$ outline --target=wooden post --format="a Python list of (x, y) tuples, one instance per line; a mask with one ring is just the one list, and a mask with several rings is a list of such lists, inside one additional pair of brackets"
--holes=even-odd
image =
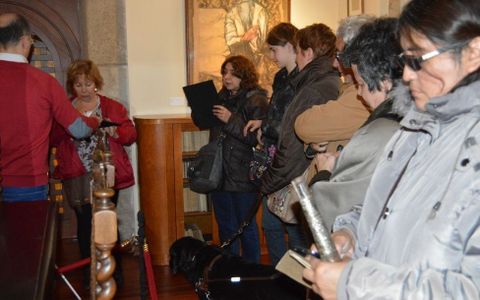
[(114, 204), (109, 200), (114, 194), (113, 186), (115, 170), (112, 161), (112, 156), (109, 147), (107, 138), (104, 134), (99, 141), (97, 148), (94, 153), (93, 184), (92, 188), (94, 197), (93, 201), (92, 228), (93, 241), (92, 258), (92, 268), (93, 278), (91, 286), (91, 299), (105, 300), (114, 298), (117, 288), (113, 275), (116, 265), (115, 260), (111, 253), (111, 251), (115, 245), (118, 238), (117, 233), (117, 217)]
[(113, 203), (109, 200), (114, 194), (113, 190), (109, 188), (103, 188), (95, 191), (95, 205), (93, 218), (94, 230), (94, 241), (96, 249), (96, 277), (97, 285), (95, 290), (96, 294), (96, 299), (102, 300), (105, 299), (112, 299), (116, 292), (117, 287), (113, 275), (116, 265), (116, 263), (111, 253), (112, 250), (117, 240), (117, 219)]

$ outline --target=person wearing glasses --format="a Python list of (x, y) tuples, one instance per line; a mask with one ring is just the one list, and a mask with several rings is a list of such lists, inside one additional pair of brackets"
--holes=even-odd
[(476, 0), (411, 0), (402, 11), (399, 22), (399, 34), (403, 52), (399, 58), (404, 65), (403, 78), (409, 87), (411, 98), (398, 99), (399, 109), (405, 113), (399, 129), (387, 145), (369, 186), (363, 208), (337, 218), (335, 230), (343, 230), (346, 234), (343, 240), (334, 240), (338, 249), (344, 248), (354, 252), (352, 258), (334, 264), (311, 259), (312, 270), (304, 270), (304, 277), (313, 282), (313, 289), (325, 299), (478, 299), (480, 294), (480, 195), (480, 167), (480, 10), (480, 3)]
[[(394, 112), (392, 107), (395, 100), (395, 96), (402, 87), (401, 80), (402, 70), (396, 59), (392, 59), (393, 55), (402, 53), (396, 34), (397, 19), (388, 18), (366, 23), (360, 28), (357, 36), (346, 47), (343, 54), (343, 64), (351, 68), (356, 82), (358, 94), (373, 112), (364, 123), (353, 135), (351, 139), (341, 152), (338, 158), (336, 154), (327, 152), (316, 155), (317, 169), (322, 170), (317, 177), (321, 179), (312, 184), (312, 192), (316, 206), (321, 213), (327, 228), (331, 228), (336, 217), (349, 211), (353, 206), (362, 204), (371, 178), (386, 144), (399, 127), (400, 117)], [(342, 112), (349, 118), (348, 110), (343, 108)], [(318, 113), (317, 118), (323, 117), (322, 111)], [(299, 133), (298, 125), (295, 132)]]
[(99, 125), (99, 119), (84, 117), (72, 107), (64, 90), (55, 78), (28, 64), (27, 58), (32, 46), (31, 30), (27, 20), (23, 16), (13, 13), (0, 13), (0, 20), (0, 154), (0, 172), (3, 201), (8, 202), (42, 201), (48, 198), (48, 158), (49, 136), (53, 120), (57, 121), (70, 135), (76, 138), (82, 138), (91, 134)]

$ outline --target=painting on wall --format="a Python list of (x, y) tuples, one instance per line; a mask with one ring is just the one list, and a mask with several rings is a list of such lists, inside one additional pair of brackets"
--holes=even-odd
[(359, 15), (363, 13), (363, 0), (348, 0), (348, 16), (350, 16)]
[(388, 12), (388, 16), (393, 17), (399, 17), (401, 10), (402, 5), (400, 1), (401, 0), (389, 0)]
[(191, 84), (207, 80), (213, 80), (218, 90), (221, 86), (220, 68), (225, 58), (231, 55), (244, 55), (254, 62), (259, 74), (260, 85), (270, 91), (274, 75), (278, 69), (274, 63), (269, 59), (269, 51), (265, 42), (268, 31), (279, 22), (288, 22), (290, 18), (290, 0), (186, 0), (185, 5), (186, 10), (187, 60), (187, 69), (188, 83)]

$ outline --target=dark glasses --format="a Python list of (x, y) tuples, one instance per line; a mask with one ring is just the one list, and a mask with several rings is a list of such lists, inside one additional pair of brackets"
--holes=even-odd
[(343, 52), (337, 51), (335, 53), (335, 57), (339, 63), (343, 65), (344, 68), (349, 68), (350, 66), (350, 65), (344, 58)]
[(335, 54), (336, 60), (337, 58), (340, 62), (343, 53), (339, 51), (336, 51)]
[(435, 57), (443, 53), (460, 47), (460, 46), (456, 45), (458, 46), (440, 48), (419, 56), (408, 55), (402, 52), (402, 53), (398, 55), (398, 59), (400, 64), (402, 68), (406, 65), (414, 71), (419, 71), (422, 67), (421, 68), (422, 63)]

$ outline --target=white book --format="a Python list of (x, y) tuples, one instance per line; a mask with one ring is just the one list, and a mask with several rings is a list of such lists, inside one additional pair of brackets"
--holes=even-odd
[(288, 250), (278, 263), (275, 268), (289, 277), (308, 288), (311, 288), (311, 283), (307, 281), (303, 278), (303, 270), (306, 268), (311, 268), (310, 264), (304, 257), (297, 253), (292, 250)]
[(208, 211), (208, 207), (207, 196), (206, 194), (198, 194), (199, 198), (199, 211), (205, 212)]
[(193, 145), (193, 141), (192, 132), (183, 132), (183, 146), (182, 148), (184, 152), (189, 151), (194, 151)]

